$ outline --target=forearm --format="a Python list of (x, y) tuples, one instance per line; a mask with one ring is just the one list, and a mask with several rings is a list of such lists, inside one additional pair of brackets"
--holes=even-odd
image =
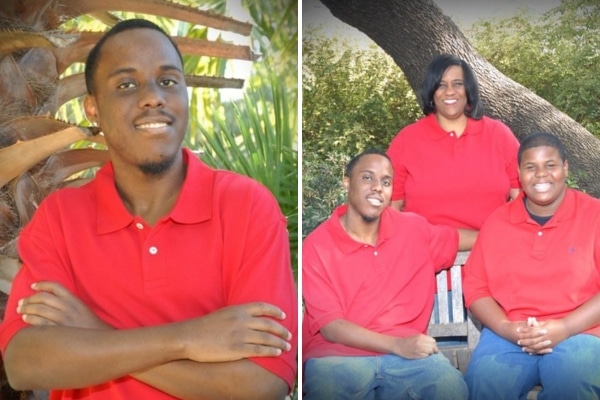
[(387, 354), (393, 353), (394, 346), (394, 342), (398, 338), (374, 332), (370, 330), (345, 320), (338, 319), (321, 328), (321, 332), (324, 338), (331, 342), (342, 344), (346, 346), (363, 350), (377, 352)]
[(458, 251), (466, 251), (471, 250), (477, 238), (478, 232), (477, 230), (463, 229), (458, 229), (459, 238)]
[(147, 384), (183, 400), (194, 399), (215, 399), (219, 398), (253, 400), (283, 399), (288, 391), (288, 386), (282, 379), (254, 363), (248, 360), (216, 363), (199, 363), (187, 360), (180, 360), (165, 364), (140, 372), (132, 374), (133, 377)]
[(505, 312), (492, 297), (484, 297), (473, 302), (470, 307), (470, 310), (477, 319), (486, 327), (507, 340), (514, 342), (518, 339), (515, 332), (510, 331), (507, 327), (510, 327), (510, 322)]
[(600, 324), (600, 292), (582, 305), (566, 316), (563, 319), (568, 335), (571, 336), (581, 333), (592, 327)]
[(40, 326), (23, 329), (15, 335), (7, 347), (3, 359), (10, 385), (16, 389), (35, 389), (78, 388), (103, 383), (113, 379), (175, 360), (183, 357), (183, 347), (179, 345), (176, 335), (170, 330), (162, 327), (127, 330), (101, 330), (85, 329), (57, 326)]

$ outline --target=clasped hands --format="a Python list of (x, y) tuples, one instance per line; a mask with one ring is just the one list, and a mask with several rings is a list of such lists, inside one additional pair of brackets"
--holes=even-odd
[(551, 353), (556, 345), (569, 337), (566, 327), (562, 319), (551, 319), (540, 322), (534, 317), (529, 317), (528, 321), (510, 322), (506, 322), (511, 325), (511, 330), (516, 333), (514, 342), (521, 347), (523, 351), (533, 355), (542, 355)]
[[(277, 321), (285, 319), (285, 313), (276, 306), (261, 301), (222, 308), (204, 316), (171, 324), (189, 351), (189, 359), (199, 362), (233, 361), (251, 357), (276, 356), (291, 349), (292, 333)], [(18, 301), (17, 312), (25, 322), (33, 326), (56, 325), (77, 328), (110, 330), (115, 329), (100, 319), (89, 307), (59, 283), (45, 281), (34, 283), (31, 287), (36, 293)]]

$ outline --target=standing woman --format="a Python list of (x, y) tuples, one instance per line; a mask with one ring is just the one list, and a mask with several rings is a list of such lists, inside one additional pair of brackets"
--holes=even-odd
[(519, 189), (517, 158), (519, 143), (508, 126), (501, 122), (483, 115), (477, 79), (469, 65), (455, 55), (442, 54), (433, 59), (427, 69), (423, 84), (421, 96), (424, 117), (402, 129), (391, 142), (388, 153), (393, 163), (394, 175), (392, 206), (400, 210), (414, 212), (425, 217), (432, 223), (478, 231), (486, 217), (496, 208), (517, 196)]

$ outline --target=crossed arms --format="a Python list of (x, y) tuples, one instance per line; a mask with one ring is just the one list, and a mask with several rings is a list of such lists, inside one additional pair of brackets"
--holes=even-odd
[(279, 377), (246, 359), (250, 357), (277, 356), (290, 348), (291, 333), (276, 321), (284, 319), (285, 315), (279, 308), (265, 303), (252, 303), (224, 308), (200, 318), (154, 327), (125, 330), (115, 330), (96, 317), (87, 306), (58, 283), (40, 282), (34, 285), (35, 294), (19, 302), (18, 312), (31, 327), (23, 329), (15, 335), (7, 347), (4, 356), (9, 381), (15, 389), (30, 388), (77, 388), (98, 384), (128, 375), (179, 398), (186, 399), (209, 398), (249, 398), (253, 396), (258, 399), (283, 398), (287, 392), (287, 384)]

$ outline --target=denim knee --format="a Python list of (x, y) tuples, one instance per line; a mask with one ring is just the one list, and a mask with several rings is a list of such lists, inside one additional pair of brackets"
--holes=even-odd
[(458, 400), (467, 399), (468, 395), (467, 387), (460, 372), (452, 366), (442, 354), (437, 354), (421, 359), (406, 359), (393, 355), (385, 355), (369, 357), (327, 357), (307, 360), (304, 368), (303, 399), (308, 400), (322, 399), (329, 400), (347, 399), (349, 400), (364, 399), (401, 400), (431, 399), (442, 400)]
[(303, 378), (303, 399), (310, 400), (346, 399), (350, 400), (361, 399), (374, 399), (375, 394), (374, 390), (375, 370), (375, 357), (324, 357), (309, 359), (305, 362)]
[(498, 400), (505, 399), (525, 399), (529, 391), (539, 383), (538, 363), (541, 356), (532, 356), (522, 351), (521, 347), (506, 340), (484, 327), (477, 346), (473, 352), (465, 377), (469, 392), (469, 399), (485, 400), (490, 399)]
[(600, 398), (600, 341), (600, 337), (584, 334), (578, 334), (560, 343), (554, 348), (552, 353), (542, 357), (540, 364), (540, 370), (542, 390), (538, 396), (539, 400), (566, 399), (579, 399), (583, 400)]

